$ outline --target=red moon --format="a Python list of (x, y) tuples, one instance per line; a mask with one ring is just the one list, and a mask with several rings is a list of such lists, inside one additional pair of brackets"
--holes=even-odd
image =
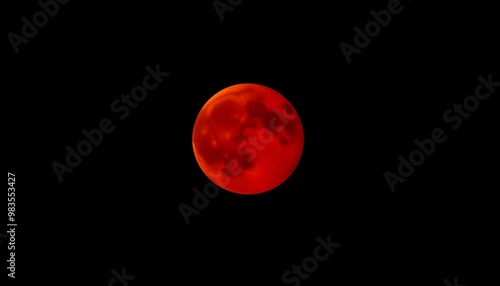
[(304, 136), (302, 124), (296, 111), (287, 99), (276, 91), (263, 85), (245, 83), (230, 86), (218, 92), (207, 101), (197, 116), (193, 131), (192, 141), (195, 158), (204, 174), (213, 182), (220, 187), (234, 193), (251, 195), (265, 192), (273, 189), (280, 185), (292, 174), (299, 162), (302, 154), (304, 143)]

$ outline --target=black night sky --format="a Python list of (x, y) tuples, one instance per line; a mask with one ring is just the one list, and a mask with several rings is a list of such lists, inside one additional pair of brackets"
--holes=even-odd
[[(0, 230), (2, 285), (28, 285), (29, 281), (59, 285), (215, 285), (490, 285), (498, 279), (491, 257), (495, 257), (498, 180), (498, 93), (500, 88), (498, 26), (494, 5), (487, 1), (443, 3), (405, 0), (320, 2), (228, 0), (184, 1), (122, 1), (116, 4), (82, 1), (33, 0), (10, 3), (4, 10), (4, 106), (7, 111), (3, 140), (7, 171), (15, 175), (15, 280), (9, 276), (8, 200)], [(212, 94), (237, 83), (257, 83), (278, 90), (297, 110), (304, 129), (304, 150), (299, 165), (289, 179), (272, 191), (248, 197), (222, 190), (186, 222), (178, 207), (182, 204), (193, 206), (194, 189), (202, 191), (209, 181), (195, 161), (192, 145), (193, 126), (199, 111)], [(107, 131), (98, 145), (70, 166), (66, 160), (69, 148), (75, 148), (95, 128)], [(155, 70), (157, 84), (142, 101), (126, 104), (123, 97)], [(65, 169), (58, 178), (54, 166)]]

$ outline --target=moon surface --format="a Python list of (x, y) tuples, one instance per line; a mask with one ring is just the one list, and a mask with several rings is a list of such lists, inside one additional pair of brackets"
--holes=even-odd
[(259, 194), (273, 189), (280, 185), (293, 173), (299, 162), (302, 154), (304, 143), (304, 136), (302, 124), (296, 111), (287, 99), (276, 91), (266, 86), (249, 83), (243, 83), (230, 86), (218, 92), (207, 101), (197, 116), (193, 130), (192, 141), (195, 158), (204, 174), (219, 187), (238, 194)]

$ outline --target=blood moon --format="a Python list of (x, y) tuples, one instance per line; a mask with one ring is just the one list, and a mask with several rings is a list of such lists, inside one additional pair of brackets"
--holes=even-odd
[(218, 92), (206, 102), (197, 116), (193, 130), (192, 141), (195, 158), (205, 175), (217, 185), (229, 191), (240, 194), (256, 194), (268, 191), (280, 185), (292, 174), (298, 164), (302, 154), (304, 142), (304, 136), (302, 124), (296, 111), (287, 99), (275, 90), (262, 85), (247, 83), (230, 86)]

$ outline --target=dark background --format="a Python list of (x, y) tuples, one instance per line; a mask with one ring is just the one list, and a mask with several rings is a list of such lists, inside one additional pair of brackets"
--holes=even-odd
[[(8, 172), (16, 173), (17, 263), (16, 282), (26, 286), (28, 281), (57, 284), (108, 285), (112, 268), (136, 276), (128, 285), (178, 284), (263, 285), (286, 285), (280, 280), (283, 272), (312, 254), (318, 235), (342, 244), (302, 285), (441, 285), (457, 276), (461, 285), (485, 285), (499, 279), (490, 262), (497, 257), (493, 249), (496, 245), (498, 174), (498, 90), (454, 132), (442, 121), (443, 112), (474, 92), (480, 74), (498, 80), (498, 21), (492, 4), (486, 1), (437, 3), (430, 1), (402, 1), (403, 12), (393, 16), (390, 24), (348, 64), (338, 45), (343, 41), (353, 45), (354, 26), (362, 27), (373, 18), (368, 12), (387, 8), (388, 1), (339, 1), (327, 4), (322, 2), (245, 0), (220, 20), (210, 1), (122, 1), (112, 4), (76, 0), (61, 6), (58, 14), (15, 54), (6, 36), (3, 99), (7, 112), (3, 138)], [(192, 152), (191, 135), (197, 113), (210, 97), (227, 86), (245, 82), (267, 85), (284, 95), (298, 111), (304, 128), (305, 144), (302, 158), (291, 178), (274, 190), (257, 196), (240, 196), (224, 190), (186, 226), (177, 206), (182, 203), (192, 205), (193, 188), (202, 189), (209, 181), (200, 170)], [(407, 156), (415, 147), (413, 140), (429, 138), (433, 128), (444, 128), (449, 138), (392, 194), (382, 174), (386, 171), (396, 172), (398, 155)], [(53, 161), (64, 162), (66, 145), (74, 146), (84, 138), (80, 131), (96, 128), (103, 117), (111, 117), (117, 128), (59, 184), (51, 165)], [(171, 73), (123, 122), (110, 109), (111, 102), (141, 82), (148, 65)], [(40, 8), (36, 1), (18, 1), (15, 7), (4, 7), (5, 31), (20, 34), (23, 15), (30, 19)], [(6, 241), (2, 241), (2, 262), (6, 254)]]

